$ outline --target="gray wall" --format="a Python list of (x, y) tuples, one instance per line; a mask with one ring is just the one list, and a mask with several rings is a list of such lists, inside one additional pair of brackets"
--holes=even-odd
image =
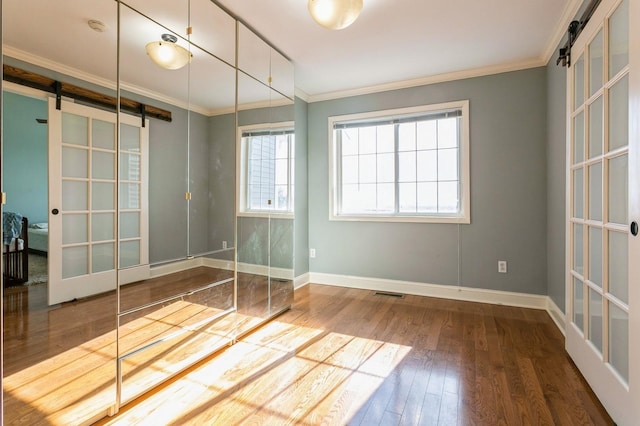
[(222, 250), (222, 242), (226, 241), (229, 248), (234, 246), (235, 215), (236, 171), (236, 146), (235, 113), (218, 116), (214, 116), (209, 119), (209, 127), (211, 143), (209, 153), (209, 210), (210, 214), (209, 233), (209, 250)]
[(548, 295), (561, 310), (565, 311), (565, 246), (566, 194), (565, 190), (566, 182), (565, 168), (566, 164), (566, 104), (566, 68), (555, 65), (556, 56), (554, 54), (546, 68), (547, 80), (547, 277)]
[[(547, 294), (546, 219), (547, 212), (546, 185), (546, 68), (533, 69), (309, 104), (308, 110), (308, 145), (309, 213), (309, 246), (316, 249), (317, 257), (310, 260), (310, 271), (437, 284), (459, 284), (470, 287), (540, 294)], [(329, 116), (460, 100), (470, 99), (471, 215), (471, 225), (357, 222), (329, 221), (328, 192), (328, 147), (327, 120)], [(508, 274), (497, 274), (497, 260), (508, 260)]]

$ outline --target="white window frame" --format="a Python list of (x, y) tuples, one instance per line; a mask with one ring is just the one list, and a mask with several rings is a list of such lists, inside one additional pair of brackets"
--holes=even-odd
[[(456, 223), (467, 224), (471, 223), (470, 204), (470, 172), (469, 149), (469, 99), (451, 102), (420, 106), (336, 116), (330, 116), (328, 120), (329, 150), (329, 220), (336, 221), (363, 221), (396, 222)], [(339, 151), (335, 137), (334, 126), (340, 123), (362, 121), (375, 121), (385, 119), (391, 120), (447, 111), (461, 110), (461, 119), (459, 143), (459, 181), (461, 185), (460, 194), (459, 212), (451, 214), (413, 214), (409, 213), (377, 214), (347, 214), (339, 212), (340, 201), (338, 185), (340, 181), (338, 175), (339, 161), (337, 157)]]
[(248, 157), (247, 147), (243, 140), (243, 133), (260, 130), (263, 131), (269, 130), (273, 131), (294, 129), (294, 121), (238, 126), (236, 138), (236, 162), (237, 186), (236, 190), (238, 195), (237, 200), (237, 216), (250, 217), (263, 217), (294, 218), (294, 181), (295, 175), (294, 171), (295, 155), (295, 151), (292, 156), (292, 150), (295, 150), (295, 139), (289, 150), (289, 172), (288, 177), (289, 199), (289, 208), (287, 211), (279, 210), (270, 210), (266, 209), (262, 210), (250, 210), (247, 208), (248, 186), (248, 169), (247, 165)]

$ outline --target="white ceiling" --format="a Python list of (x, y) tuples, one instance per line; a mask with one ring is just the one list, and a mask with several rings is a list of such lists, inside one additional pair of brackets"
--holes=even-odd
[[(552, 55), (582, 0), (456, 0), (438, 1), (416, 0), (364, 0), (364, 8), (359, 18), (348, 28), (338, 31), (327, 30), (315, 23), (307, 11), (307, 0), (215, 0), (269, 41), (294, 62), (297, 94), (310, 101), (443, 80), (544, 65)], [(57, 0), (54, 8), (50, 0), (3, 0), (3, 38), (5, 54), (47, 67), (53, 70), (107, 86), (116, 79), (116, 2), (112, 0)], [(173, 32), (183, 37), (187, 23), (187, 0), (126, 0), (130, 4), (151, 18), (164, 24), (166, 29), (123, 8), (121, 79), (133, 90), (159, 99), (187, 101), (201, 108), (204, 113), (228, 108), (233, 103), (232, 68), (195, 48), (190, 72), (160, 70), (149, 61), (141, 46), (165, 32)], [(232, 64), (235, 41), (233, 19), (208, 7), (208, 0), (191, 0), (194, 43)], [(100, 19), (107, 25), (107, 32), (97, 33), (87, 26), (88, 19)]]
[(412, 80), (408, 85), (444, 74), (475, 75), (544, 65), (555, 52), (556, 47), (580, 4), (581, 0), (430, 0), (364, 0), (364, 7), (358, 19), (348, 28), (337, 31), (327, 30), (315, 23), (307, 12), (307, 0), (217, 0), (225, 7), (238, 16), (277, 47), (295, 63), (296, 88), (310, 96), (310, 100), (334, 97), (363, 90), (376, 90)]

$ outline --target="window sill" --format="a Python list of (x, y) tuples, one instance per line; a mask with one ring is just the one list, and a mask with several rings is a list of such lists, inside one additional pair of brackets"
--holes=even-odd
[(287, 219), (294, 219), (294, 212), (268, 212), (238, 212), (236, 216), (241, 217), (266, 218)]
[(426, 216), (392, 215), (340, 215), (330, 214), (329, 221), (352, 221), (375, 222), (400, 223), (432, 223), (455, 224), (471, 224), (470, 216)]

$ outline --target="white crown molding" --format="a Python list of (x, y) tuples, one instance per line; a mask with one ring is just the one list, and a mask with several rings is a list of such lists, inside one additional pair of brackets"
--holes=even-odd
[(348, 97), (363, 95), (427, 85), (484, 76), (545, 66), (546, 62), (541, 58), (514, 63), (493, 65), (489, 66), (441, 74), (414, 79), (394, 82), (359, 88), (314, 95), (309, 95), (308, 103), (311, 103)]
[(310, 95), (302, 90), (303, 89), (295, 88), (294, 91), (294, 96), (299, 98), (307, 103), (309, 103)]
[[(54, 61), (3, 44), (3, 55), (25, 62), (69, 76), (74, 78), (112, 90), (116, 90), (117, 86), (114, 81), (100, 77)], [(148, 90), (125, 82), (121, 82), (121, 89), (181, 108), (190, 110), (206, 116), (219, 115), (227, 113), (229, 109), (212, 110), (196, 105), (190, 105), (182, 101), (157, 92)], [(235, 112), (235, 108), (230, 108), (231, 112)]]
[(555, 30), (549, 39), (544, 52), (543, 57), (545, 64), (549, 62), (555, 53), (558, 46), (567, 32), (569, 24), (574, 18), (578, 12), (584, 0), (572, 0), (568, 2), (562, 15), (558, 22)]

